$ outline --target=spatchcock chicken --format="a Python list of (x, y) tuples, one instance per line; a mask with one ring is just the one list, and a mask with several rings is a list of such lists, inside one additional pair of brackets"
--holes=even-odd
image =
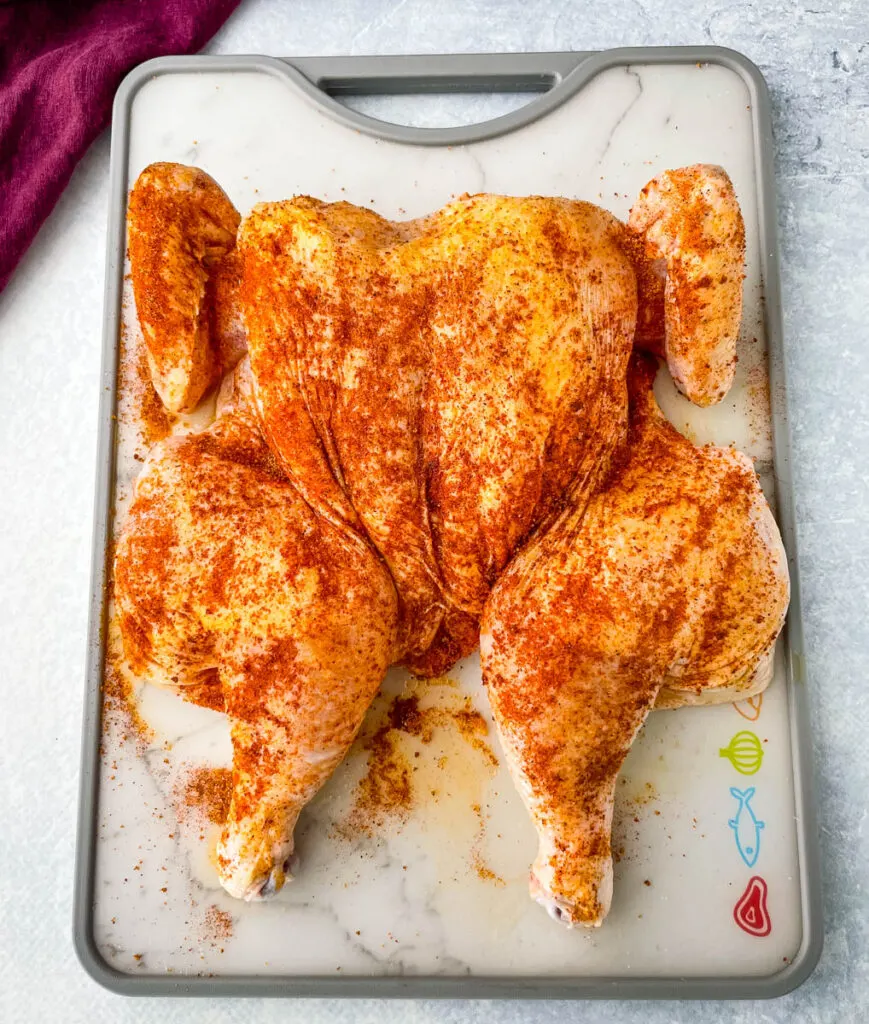
[(129, 197), (129, 246), (133, 288), (154, 387), (169, 411), (189, 410), (220, 387), (213, 425), (157, 443), (145, 463), (117, 546), (113, 584), (126, 654), (135, 668), (157, 674), (189, 695), (217, 694), (232, 724), (233, 798), (218, 850), (220, 880), (230, 894), (250, 900), (275, 893), (288, 877), (298, 814), (344, 757), (389, 664), (402, 663), (421, 676), (440, 674), (479, 645), (484, 679), (508, 765), (540, 838), (530, 880), (532, 895), (565, 924), (600, 925), (612, 897), (611, 823), (616, 775), (651, 708), (732, 701), (765, 688), (790, 594), (784, 550), (750, 461), (736, 451), (692, 444), (666, 422), (651, 392), (659, 356), (689, 400), (704, 406), (720, 400), (733, 382), (742, 293), (745, 228), (726, 172), (704, 164), (665, 172), (644, 187), (626, 224), (587, 202), (545, 197), (465, 196), (426, 218), (397, 224), (353, 205), (304, 197), (258, 205), (243, 219), (214, 180), (197, 168), (161, 163), (143, 170)]

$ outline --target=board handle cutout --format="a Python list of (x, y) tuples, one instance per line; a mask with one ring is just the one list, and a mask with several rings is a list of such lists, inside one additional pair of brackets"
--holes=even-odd
[(289, 62), (322, 91), (332, 96), (422, 94), (430, 93), (545, 92), (556, 86), (591, 54), (587, 52), (570, 53), (413, 55), (331, 58), (329, 72), (325, 74), (306, 58), (292, 58)]
[[(495, 136), (518, 128), (542, 115), (560, 103), (571, 76), (593, 54), (589, 52), (557, 53), (420, 55), (406, 55), (327, 58), (325, 70), (323, 59), (299, 57), (285, 58), (286, 63), (301, 76), (326, 109), (352, 126), (384, 139), (420, 145), (459, 144)], [(345, 101), (353, 97), (372, 98), (375, 102), (368, 108), (377, 111), (377, 97), (452, 95), (530, 94), (532, 99), (481, 123), (420, 127), (381, 119)]]

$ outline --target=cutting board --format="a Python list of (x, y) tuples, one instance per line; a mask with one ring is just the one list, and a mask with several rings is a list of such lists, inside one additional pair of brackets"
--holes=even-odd
[[(244, 905), (220, 889), (212, 858), (230, 745), (224, 717), (134, 680), (129, 704), (112, 692), (102, 722), (93, 707), (86, 735), (77, 937), (84, 961), (99, 980), (121, 991), (437, 994), (748, 995), (784, 991), (810, 972), (818, 953), (816, 864), (810, 827), (797, 603), (788, 637), (779, 641), (774, 679), (761, 701), (652, 713), (628, 757), (618, 785), (614, 824), (615, 892), (611, 912), (601, 929), (565, 929), (528, 898), (527, 882), (536, 836), (508, 775), (491, 721), (476, 654), (433, 684), (391, 670), (352, 752), (300, 819), (298, 876), (271, 902)], [(123, 86), (115, 112), (113, 229), (110, 233), (105, 404), (116, 431), (104, 439), (103, 502), (112, 508), (101, 535), (99, 500), (95, 582), (103, 580), (105, 540), (128, 504), (143, 444), (114, 389), (119, 324), (128, 349), (139, 343), (134, 307), (123, 273), (123, 203), (128, 188), (147, 163), (162, 160), (196, 164), (215, 177), (243, 215), (257, 202), (305, 194), (364, 205), (394, 220), (421, 216), (465, 192), (556, 195), (590, 200), (624, 218), (643, 183), (663, 169), (702, 161), (721, 164), (733, 179), (745, 216), (747, 239), (745, 306), (736, 383), (722, 405), (701, 411), (680, 397), (663, 371), (655, 384), (660, 403), (675, 426), (695, 441), (735, 445), (751, 456), (780, 519), (795, 572), (774, 240), (762, 80), (745, 60), (722, 51), (704, 50), (483, 58), (299, 61), (298, 66), (263, 58), (170, 59), (145, 65)], [(415, 112), (406, 97), (355, 102), (355, 112), (320, 91), (339, 93), (536, 89), (526, 105), (482, 126), (433, 131), (401, 128), (371, 120), (359, 110)], [(92, 686), (99, 686), (106, 646), (114, 643), (110, 612), (96, 595)], [(462, 116), (484, 121), (494, 104), (485, 96), (463, 98)], [(395, 710), (410, 699), (426, 714), (427, 729), (409, 728)], [(406, 800), (385, 799), (376, 787), (392, 771), (409, 790)]]

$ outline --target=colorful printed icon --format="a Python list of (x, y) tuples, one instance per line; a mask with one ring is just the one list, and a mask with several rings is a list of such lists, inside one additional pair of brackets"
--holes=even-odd
[(771, 933), (772, 924), (767, 905), (768, 888), (765, 880), (758, 876), (752, 876), (744, 892), (734, 908), (733, 917), (739, 927), (750, 935), (763, 938)]
[(756, 721), (760, 715), (763, 702), (763, 694), (761, 693), (742, 701), (733, 703), (733, 708), (743, 717), (750, 721)]
[(728, 758), (736, 770), (745, 775), (753, 775), (758, 771), (761, 765), (764, 753), (760, 741), (754, 732), (748, 731), (740, 731), (734, 735), (727, 747), (719, 749), (719, 756)]
[(758, 858), (761, 838), (761, 831), (765, 826), (764, 822), (758, 820), (750, 803), (755, 793), (755, 787), (750, 787), (745, 790), (741, 790), (735, 787), (730, 787), (730, 793), (738, 802), (737, 814), (727, 822), (733, 831), (738, 851), (744, 863), (750, 868), (756, 864)]

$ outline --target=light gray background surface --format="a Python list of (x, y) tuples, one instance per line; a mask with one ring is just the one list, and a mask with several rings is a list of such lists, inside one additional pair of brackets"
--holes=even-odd
[[(691, 0), (615, 0), (611, 3), (453, 0), (297, 0), (246, 0), (209, 48), (220, 53), (327, 54), (599, 49), (624, 45), (719, 44), (743, 51), (761, 67), (771, 87), (775, 121), (787, 356), (792, 395), (795, 475), (825, 892), (826, 946), (819, 968), (800, 990), (777, 1001), (761, 1003), (496, 1003), (126, 1000), (99, 989), (78, 966), (71, 945), (71, 900), (96, 432), (109, 148), (106, 134), (96, 142), (0, 300), (0, 582), (4, 602), (0, 625), (0, 776), (4, 826), (0, 842), (0, 1022), (216, 1022), (348, 1023), (561, 1022), (860, 1022), (869, 1020), (869, 742), (869, 630), (864, 619), (869, 586), (869, 88), (869, 5), (865, 1), (804, 3)], [(423, 107), (401, 102), (392, 109), (444, 124), (449, 108), (429, 100)], [(504, 110), (503, 100), (463, 107), (483, 118)]]

